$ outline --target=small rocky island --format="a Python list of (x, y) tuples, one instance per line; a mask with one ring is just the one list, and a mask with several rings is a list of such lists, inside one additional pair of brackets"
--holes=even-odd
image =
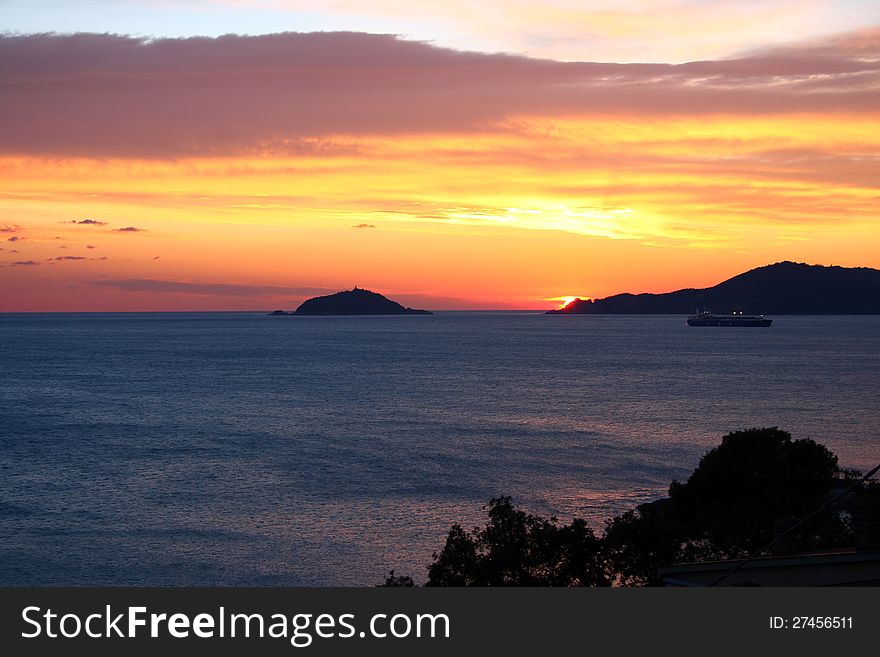
[(377, 293), (356, 287), (349, 291), (344, 291), (329, 295), (316, 297), (306, 300), (293, 312), (278, 310), (268, 314), (275, 316), (282, 315), (307, 315), (320, 316), (343, 315), (432, 315), (431, 311), (408, 308)]

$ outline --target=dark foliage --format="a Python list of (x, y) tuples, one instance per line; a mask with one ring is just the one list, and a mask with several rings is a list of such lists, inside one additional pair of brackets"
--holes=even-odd
[[(721, 559), (742, 558), (770, 543), (774, 536), (821, 506), (842, 482), (858, 477), (857, 473), (840, 470), (835, 454), (811, 439), (793, 440), (789, 433), (774, 427), (733, 432), (723, 437), (720, 445), (706, 453), (686, 482), (672, 481), (668, 497), (639, 507), (608, 521), (603, 537), (597, 537), (580, 518), (567, 525), (516, 509), (508, 496), (494, 499), (489, 502), (487, 526), (467, 531), (457, 524), (452, 526), (444, 546), (429, 565), (427, 586), (636, 586), (658, 584), (657, 567), (670, 563)], [(795, 551), (846, 546), (853, 540), (850, 527), (838, 508), (829, 508), (784, 537), (786, 547)], [(392, 572), (385, 585), (392, 586), (396, 579)], [(873, 492), (880, 487), (868, 487), (866, 492)]]
[[(845, 474), (838, 468), (836, 456), (823, 446), (809, 439), (793, 440), (787, 432), (774, 427), (734, 432), (723, 437), (721, 445), (708, 452), (686, 483), (672, 482), (667, 499), (640, 507), (610, 521), (606, 527), (605, 544), (618, 581), (624, 585), (656, 584), (656, 568), (665, 563), (744, 557), (769, 543), (776, 532), (786, 529), (825, 501), (839, 477)], [(800, 528), (786, 541), (802, 550), (844, 545), (850, 540), (849, 527), (835, 510), (828, 510)]]
[(402, 576), (395, 575), (395, 571), (391, 570), (382, 584), (378, 584), (377, 587), (413, 587), (415, 586), (413, 578), (409, 576), (401, 575)]
[(429, 567), (428, 586), (608, 586), (610, 582), (601, 548), (601, 542), (583, 520), (576, 519), (569, 525), (560, 526), (555, 518), (546, 519), (517, 510), (508, 496), (490, 500), (487, 526), (468, 532), (455, 524), (450, 531), (445, 545)]

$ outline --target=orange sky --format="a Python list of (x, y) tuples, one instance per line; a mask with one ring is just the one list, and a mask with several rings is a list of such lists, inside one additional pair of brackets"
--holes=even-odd
[(283, 35), (233, 40), (159, 40), (147, 44), (118, 37), (2, 37), (0, 81), (11, 101), (0, 106), (0, 311), (263, 309), (290, 308), (309, 296), (359, 285), (414, 306), (430, 308), (549, 308), (562, 296), (592, 296), (712, 285), (741, 271), (781, 260), (880, 268), (880, 141), (878, 97), (880, 34), (872, 31), (725, 60), (680, 65), (574, 64), (450, 51), (387, 37)]

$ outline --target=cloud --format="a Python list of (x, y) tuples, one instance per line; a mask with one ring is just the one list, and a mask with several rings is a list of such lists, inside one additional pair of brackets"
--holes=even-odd
[(85, 248), (90, 249), (94, 249), (97, 248), (93, 245), (86, 245)]
[(336, 292), (336, 289), (317, 287), (293, 287), (214, 283), (200, 283), (144, 279), (126, 279), (124, 280), (108, 280), (94, 281), (93, 285), (131, 292), (155, 292), (226, 296), (269, 296), (288, 295), (311, 296)]
[[(93, 0), (76, 4), (76, 16), (46, 7), (70, 5), (70, 0), (41, 0), (39, 12), (27, 11), (20, 0), (4, 16), (7, 31), (33, 32), (38, 25), (40, 30), (69, 32), (74, 25), (100, 25), (101, 31), (130, 32), (134, 29), (157, 36), (187, 34), (197, 24), (200, 34), (219, 35), (235, 32), (262, 33), (277, 31), (279, 25), (307, 24), (315, 30), (350, 29), (379, 26), (381, 30), (451, 47), (486, 52), (509, 52), (573, 61), (601, 59), (608, 61), (685, 61), (725, 56), (756, 44), (785, 42), (793, 34), (810, 36), (875, 24), (880, 18), (880, 7), (870, 0), (556, 0), (506, 0), (502, 2), (474, 2), (470, 0), (441, 0), (427, 3), (398, 0), (174, 0)], [(137, 6), (137, 12), (106, 10), (113, 5)]]
[(817, 42), (751, 53), (732, 59), (674, 64), (574, 63), (456, 51), (384, 35), (339, 32), (151, 40), (104, 34), (0, 36), (0, 83), (5, 91), (0, 110), (0, 153), (159, 158), (275, 152), (301, 154), (303, 144), (331, 143), (340, 136), (486, 131), (516, 117), (596, 115), (641, 116), (751, 115), (786, 112), (875, 113), (880, 102), (880, 30), (874, 28)]
[(140, 228), (132, 226), (127, 226), (129, 227), (125, 227), (114, 229), (114, 232), (145, 232), (145, 229)]
[(59, 256), (54, 258), (50, 258), (49, 260), (60, 261), (74, 261), (87, 260), (87, 258), (82, 256)]
[[(880, 18), (876, 4), (856, 0), (643, 0), (624, 2), (617, 0), (512, 0), (478, 3), (466, 0), (447, 0), (430, 3), (402, 2), (398, 0), (326, 0), (320, 4), (321, 12), (332, 12), (334, 25), (357, 25), (368, 16), (395, 33), (410, 34), (455, 47), (492, 52), (512, 52), (572, 61), (601, 58), (607, 61), (684, 61), (729, 55), (753, 44), (785, 42), (791, 34), (821, 34), (873, 24)], [(311, 4), (302, 0), (260, 0), (260, 4), (305, 8)], [(253, 4), (236, 0), (236, 5)]]
[(355, 225), (351, 227), (358, 229), (371, 228), (375, 228), (376, 226), (371, 224), (363, 223)]
[(18, 236), (14, 236), (7, 239), (8, 242), (16, 242), (24, 240), (25, 238)]
[[(286, 299), (286, 303), (295, 304), (307, 297), (337, 293), (340, 288), (281, 286), (268, 286), (241, 284), (203, 283), (145, 279), (135, 279), (113, 280), (94, 280), (90, 285), (130, 292), (184, 294), (230, 297), (281, 297), (287, 295), (294, 297)], [(422, 308), (469, 308), (476, 309), (485, 308), (484, 302), (459, 297), (436, 295), (422, 292), (404, 291), (397, 292), (389, 291), (388, 296), (405, 305)], [(510, 304), (498, 303), (499, 307), (505, 307)]]
[(18, 261), (10, 263), (12, 267), (13, 266), (35, 266), (41, 264), (41, 263), (31, 260), (25, 261)]
[(14, 233), (20, 231), (21, 227), (17, 225), (10, 225), (6, 225), (0, 226), (0, 233)]
[[(409, 292), (400, 292), (398, 293), (388, 293), (391, 298), (405, 306), (416, 308), (437, 310), (452, 309), (487, 310), (486, 300), (477, 300), (460, 297), (436, 295), (427, 293)], [(493, 308), (502, 309), (508, 307), (517, 307), (503, 301), (492, 301)]]
[(107, 222), (97, 220), (93, 219), (84, 219), (82, 220), (73, 220), (61, 223), (67, 223), (81, 225), (91, 225), (102, 226), (107, 225)]

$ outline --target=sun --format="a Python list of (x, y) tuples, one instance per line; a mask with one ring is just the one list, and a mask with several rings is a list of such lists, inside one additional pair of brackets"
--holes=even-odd
[(584, 295), (580, 295), (578, 296), (562, 296), (549, 298), (546, 300), (556, 302), (560, 304), (558, 308), (562, 309), (566, 307), (573, 302), (577, 300), (585, 299), (589, 299), (591, 297)]

